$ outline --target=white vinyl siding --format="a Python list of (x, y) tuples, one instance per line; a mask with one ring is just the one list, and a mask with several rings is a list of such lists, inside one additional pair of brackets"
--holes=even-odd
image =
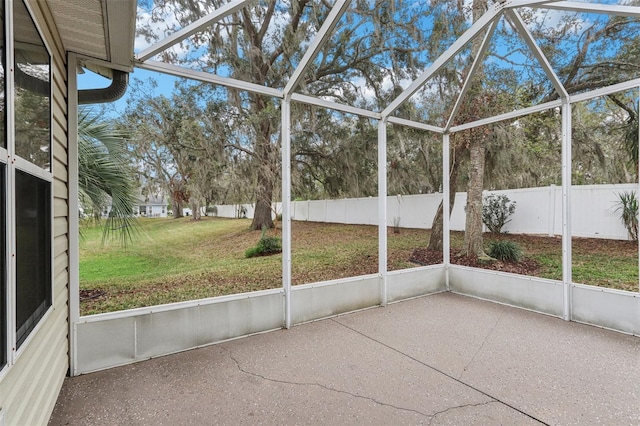
[(53, 309), (45, 316), (24, 345), (14, 364), (9, 367), (0, 377), (0, 407), (4, 416), (4, 425), (45, 425), (48, 421), (69, 366), (68, 319), (68, 288), (69, 284), (68, 235), (68, 206), (67, 111), (66, 58), (46, 2), (27, 0), (41, 34), (51, 51), (52, 59), (52, 76), (53, 90), (52, 109), (53, 157), (52, 161), (53, 181), (53, 233), (54, 237), (53, 252)]

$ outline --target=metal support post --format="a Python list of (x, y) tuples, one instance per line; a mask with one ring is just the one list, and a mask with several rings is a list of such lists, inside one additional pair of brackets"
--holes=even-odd
[(450, 291), (449, 277), (450, 255), (450, 137), (448, 133), (443, 134), (442, 159), (443, 164), (442, 189), (443, 217), (443, 263), (445, 267), (445, 278), (446, 290)]
[(282, 254), (282, 273), (283, 287), (285, 299), (285, 328), (290, 329), (292, 325), (291, 304), (291, 197), (291, 140), (290, 135), (291, 127), (290, 123), (291, 119), (290, 108), (291, 99), (288, 94), (283, 100), (281, 106), (282, 119), (281, 123), (282, 143), (281, 149), (282, 155)]
[(68, 215), (69, 219), (69, 308), (69, 333), (70, 345), (69, 352), (71, 377), (76, 375), (77, 338), (75, 329), (79, 319), (79, 232), (78, 157), (78, 103), (77, 80), (77, 59), (75, 53), (68, 53), (68, 68), (67, 93), (68, 99), (68, 185), (69, 197), (68, 203), (69, 209)]
[(572, 152), (571, 154), (572, 134), (571, 130), (572, 124), (572, 108), (569, 99), (564, 98), (562, 105), (562, 252), (563, 298), (563, 318), (570, 322), (571, 318), (572, 253), (571, 232), (571, 198)]
[(387, 212), (387, 124), (386, 117), (378, 121), (378, 215), (379, 221), (378, 225), (379, 229), (379, 262), (379, 274), (381, 278), (381, 305), (386, 307), (387, 301)]

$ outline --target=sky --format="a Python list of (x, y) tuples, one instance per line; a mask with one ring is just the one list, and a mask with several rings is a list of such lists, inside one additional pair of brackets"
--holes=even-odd
[[(156, 95), (162, 95), (170, 97), (174, 87), (175, 78), (170, 76), (145, 70), (134, 68), (134, 72), (129, 75), (129, 86), (125, 94), (120, 100), (116, 101), (113, 105), (106, 109), (105, 114), (115, 117), (120, 113), (124, 112), (127, 104), (127, 99), (132, 95), (131, 84), (134, 79), (146, 80), (152, 78), (158, 81), (158, 85), (155, 91)], [(108, 87), (112, 81), (85, 69), (85, 74), (78, 74), (78, 89), (94, 89)]]

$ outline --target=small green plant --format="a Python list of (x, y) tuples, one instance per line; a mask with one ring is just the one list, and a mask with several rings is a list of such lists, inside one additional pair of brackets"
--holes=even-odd
[(281, 241), (278, 237), (266, 235), (266, 228), (263, 228), (261, 237), (256, 246), (250, 248), (246, 250), (244, 254), (246, 258), (261, 256), (265, 256), (282, 252)]
[(482, 217), (483, 222), (492, 233), (500, 233), (503, 227), (510, 221), (509, 217), (515, 212), (516, 202), (511, 202), (509, 198), (505, 195), (496, 195), (492, 194), (483, 198)]
[(519, 262), (522, 257), (522, 251), (517, 243), (509, 241), (494, 241), (490, 243), (489, 251), (488, 252), (489, 256), (502, 261), (515, 262)]
[(616, 211), (620, 212), (620, 218), (628, 232), (630, 240), (638, 241), (638, 200), (634, 191), (626, 191), (617, 194), (618, 199), (616, 203), (617, 205)]

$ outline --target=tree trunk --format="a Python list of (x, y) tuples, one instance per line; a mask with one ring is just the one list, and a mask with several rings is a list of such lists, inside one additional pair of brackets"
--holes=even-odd
[(484, 138), (476, 135), (470, 143), (470, 148), (469, 172), (470, 178), (467, 193), (466, 215), (463, 253), (465, 256), (476, 255), (480, 258), (488, 258), (484, 251), (482, 229), (482, 201), (483, 181), (485, 162), (485, 157)]
[[(469, 149), (470, 154), (469, 167), (469, 178), (467, 194), (464, 246), (462, 252), (464, 256), (476, 255), (482, 259), (490, 258), (484, 253), (482, 227), (482, 197), (485, 162), (485, 141), (486, 137), (483, 132), (471, 130), (470, 134)], [(472, 110), (481, 111), (483, 106), (482, 87), (481, 82), (484, 75), (483, 65), (476, 70), (476, 76), (471, 76), (474, 80), (467, 96), (474, 100), (470, 101), (476, 104)], [(487, 10), (487, 0), (473, 0), (473, 21), (476, 22)], [(472, 41), (472, 55), (474, 59), (479, 53), (482, 40), (480, 36)]]
[[(271, 124), (268, 118), (263, 117), (256, 126), (256, 130), (257, 136), (255, 152), (258, 162), (256, 196), (256, 205), (251, 226), (251, 230), (259, 230), (265, 228), (270, 229), (274, 227), (271, 204), (272, 204), (274, 183), (277, 174), (275, 170), (277, 166), (275, 159), (273, 158), (274, 148), (271, 142), (272, 132)], [(261, 112), (266, 106), (264, 100), (259, 95), (253, 95), (253, 102), (254, 108), (257, 112)]]
[(252, 230), (259, 230), (265, 227), (270, 229), (274, 227), (272, 216), (271, 203), (273, 192), (273, 183), (270, 176), (261, 176), (262, 173), (258, 173), (258, 183), (256, 191), (256, 205), (252, 222), (251, 227)]
[[(441, 251), (443, 250), (443, 202), (441, 201), (433, 221), (430, 238), (429, 241), (428, 250)], [(457, 182), (460, 159), (463, 149), (455, 148), (450, 169), (449, 185), (449, 210), (450, 216), (453, 209), (455, 201), (455, 195), (457, 191)]]
[(192, 213), (192, 220), (197, 221), (201, 219), (201, 209), (200, 202), (196, 198), (192, 198), (190, 201), (190, 206)]
[(179, 218), (183, 217), (182, 205), (181, 201), (173, 197), (172, 197), (171, 201), (173, 218)]
[(257, 148), (259, 158), (261, 163), (258, 168), (257, 174), (256, 203), (254, 214), (251, 226), (251, 230), (260, 230), (266, 227), (270, 229), (274, 227), (272, 216), (272, 210), (271, 205), (273, 197), (273, 191), (275, 175), (272, 165), (271, 156), (272, 147), (267, 137)]

